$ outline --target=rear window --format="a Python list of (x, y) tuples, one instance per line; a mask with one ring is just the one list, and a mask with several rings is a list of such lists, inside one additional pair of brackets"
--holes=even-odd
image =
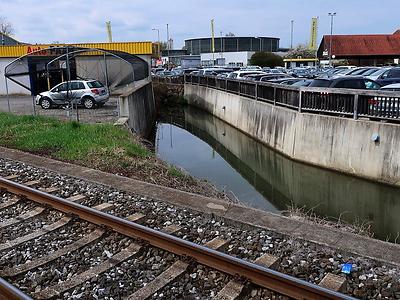
[(309, 86), (312, 87), (329, 87), (331, 82), (328, 80), (316, 79), (314, 80), (313, 80)]
[(87, 84), (89, 87), (90, 88), (99, 88), (103, 87), (102, 83), (101, 83), (98, 81), (90, 81), (92, 82), (87, 82)]

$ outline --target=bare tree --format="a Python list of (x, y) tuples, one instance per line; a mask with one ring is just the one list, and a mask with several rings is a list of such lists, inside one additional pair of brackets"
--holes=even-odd
[(14, 33), (14, 28), (12, 24), (5, 18), (4, 17), (0, 17), (0, 33), (8, 35), (13, 35)]

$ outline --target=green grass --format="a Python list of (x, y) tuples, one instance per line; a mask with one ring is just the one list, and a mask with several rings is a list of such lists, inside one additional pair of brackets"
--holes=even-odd
[(171, 176), (179, 178), (183, 178), (186, 177), (184, 173), (175, 167), (174, 166), (170, 166), (170, 168), (168, 170), (168, 174)]
[(83, 124), (75, 122), (65, 122), (51, 118), (39, 116), (17, 116), (6, 113), (0, 113), (0, 145), (25, 151), (37, 153), (43, 153), (58, 159), (74, 161), (82, 161), (94, 159), (92, 156), (100, 156), (97, 158), (106, 160), (112, 157), (147, 157), (152, 155), (152, 153), (134, 141), (131, 135), (127, 130), (108, 124)]

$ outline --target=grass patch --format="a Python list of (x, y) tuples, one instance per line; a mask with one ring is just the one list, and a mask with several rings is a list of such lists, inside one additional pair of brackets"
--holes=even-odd
[(178, 178), (183, 178), (187, 176), (181, 171), (175, 167), (174, 166), (170, 166), (170, 168), (168, 170), (168, 174), (171, 176)]
[(127, 130), (108, 124), (83, 124), (75, 122), (65, 122), (51, 118), (39, 116), (17, 116), (6, 113), (0, 113), (0, 145), (25, 151), (45, 154), (48, 156), (63, 160), (76, 161), (85, 161), (96, 155), (101, 155), (103, 160), (107, 160), (109, 156), (107, 154), (112, 153), (117, 156), (122, 157), (147, 157), (152, 155), (152, 153), (135, 141)]

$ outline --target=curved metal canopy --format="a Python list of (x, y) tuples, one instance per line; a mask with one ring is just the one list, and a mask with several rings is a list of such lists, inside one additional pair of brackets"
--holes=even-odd
[[(41, 92), (38, 82), (47, 81), (47, 89), (66, 79), (96, 79), (108, 86), (111, 91), (148, 77), (149, 73), (148, 63), (138, 56), (119, 51), (107, 50), (96, 48), (88, 48), (73, 46), (62, 46), (60, 47), (52, 47), (29, 53), (16, 59), (6, 66), (4, 74), (6, 78), (27, 89), (34, 95)], [(68, 70), (68, 76), (65, 74)]]

